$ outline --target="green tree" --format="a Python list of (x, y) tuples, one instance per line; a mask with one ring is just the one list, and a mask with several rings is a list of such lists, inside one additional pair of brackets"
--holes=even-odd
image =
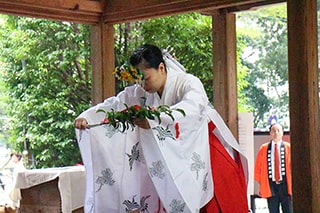
[(69, 23), (17, 17), (1, 16), (4, 23), (0, 29), (2, 37), (0, 43), (1, 59), (2, 79), (6, 86), (7, 91), (10, 98), (8, 103), (10, 111), (8, 115), (12, 118), (10, 125), (10, 142), (16, 151), (28, 150), (30, 155), (35, 158), (34, 167), (49, 167), (73, 165), (81, 160), (75, 137), (73, 126), (73, 121), (76, 116), (90, 105), (91, 77), (89, 42), (89, 31), (88, 26)]
[[(182, 64), (186, 67), (187, 71), (199, 77), (205, 86), (206, 91), (211, 101), (213, 96), (212, 85), (212, 76), (213, 78), (212, 69), (212, 26), (211, 17), (202, 15), (198, 13), (191, 13), (189, 14), (185, 14), (149, 20), (142, 25), (141, 35), (144, 37), (144, 42), (148, 43), (152, 43), (163, 48), (167, 48), (179, 61)], [(190, 39), (195, 37), (198, 39)]]
[(286, 4), (263, 8), (253, 12), (249, 12), (241, 13), (238, 17), (242, 32), (241, 37), (246, 42), (247, 52), (251, 52), (255, 57), (255, 60), (248, 60), (242, 55), (244, 62), (249, 69), (249, 73), (247, 79), (249, 83), (247, 87), (244, 88), (244, 91), (247, 95), (249, 103), (253, 106), (254, 110), (255, 124), (254, 122), (255, 127), (263, 127), (268, 125), (268, 117), (273, 110), (277, 110), (277, 115), (281, 122), (283, 123), (288, 114), (288, 83), (287, 34)]
[[(115, 66), (119, 66), (125, 63), (129, 65), (129, 58), (135, 48), (140, 45), (143, 39), (140, 34), (140, 29), (142, 22), (138, 21), (136, 22), (131, 22), (114, 25), (115, 31), (115, 42), (114, 40), (115, 48)], [(116, 93), (121, 92), (119, 91), (123, 90), (126, 85), (125, 83), (116, 79)]]
[[(7, 131), (9, 120), (8, 116), (7, 115), (7, 108), (6, 103), (8, 99), (4, 92), (5, 90), (4, 84), (0, 81), (0, 144), (1, 142), (6, 143), (4, 142), (8, 141), (8, 136), (9, 138)], [(3, 75), (0, 69), (0, 76), (2, 76)], [(1, 64), (0, 66), (1, 68)]]

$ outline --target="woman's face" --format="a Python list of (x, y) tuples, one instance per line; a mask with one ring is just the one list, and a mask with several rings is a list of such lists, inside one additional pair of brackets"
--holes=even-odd
[(18, 163), (19, 161), (18, 157), (16, 155), (12, 155), (11, 159), (13, 163)]
[(141, 67), (139, 65), (138, 67), (144, 74), (145, 81), (144, 86), (144, 88), (147, 92), (152, 93), (159, 92), (157, 93), (161, 96), (163, 91), (166, 80), (166, 74), (165, 67), (163, 63), (160, 63), (158, 69)]

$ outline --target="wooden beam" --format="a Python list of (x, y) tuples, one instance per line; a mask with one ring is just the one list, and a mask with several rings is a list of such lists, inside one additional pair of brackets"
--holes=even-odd
[(242, 5), (238, 5), (225, 8), (229, 13), (234, 12), (242, 12), (252, 10), (256, 10), (262, 7), (264, 7), (270, 5), (278, 4), (282, 3), (286, 3), (286, 0), (269, 0), (267, 1), (250, 3)]
[(215, 0), (211, 1), (203, 0), (164, 0), (160, 1), (156, 0), (142, 0), (138, 1), (134, 0), (68, 0), (54, 0), (50, 1), (46, 0), (0, 0), (0, 13), (37, 18), (51, 19), (55, 20), (66, 21), (81, 23), (95, 24), (99, 22), (101, 16), (103, 16), (106, 23), (119, 23), (163, 16), (174, 15), (181, 13), (206, 10), (210, 10), (222, 8), (230, 8), (230, 10), (240, 10), (246, 8), (283, 2), (285, 0)]
[(293, 192), (293, 206), (294, 212), (300, 212), (311, 213), (320, 212), (320, 164), (319, 121), (319, 96), (318, 67), (317, 12), (317, 0), (300, 0), (298, 1), (287, 1), (288, 25), (288, 51), (289, 73), (289, 96), (290, 118), (290, 132), (292, 168)]
[(24, 16), (36, 18), (40, 18), (57, 20), (91, 24), (92, 23), (98, 23), (103, 12), (104, 5), (104, 1), (76, 0), (70, 0), (66, 1), (60, 0), (51, 1), (43, 0), (0, 0), (0, 13), (12, 15)]
[(149, 18), (153, 18), (163, 16), (167, 16), (196, 11), (209, 10), (213, 10), (230, 7), (237, 7), (244, 6), (250, 4), (252, 7), (256, 4), (260, 5), (265, 5), (282, 2), (285, 0), (214, 0), (210, 1), (206, 0), (161, 0), (163, 1), (155, 0), (142, 0), (138, 1), (134, 0), (107, 0), (103, 16), (106, 23), (119, 23), (144, 19)]
[(235, 15), (229, 13), (225, 10), (218, 10), (212, 15), (213, 35), (213, 88), (214, 106), (220, 114), (236, 138), (238, 138), (238, 122), (237, 89), (237, 80), (236, 57), (236, 32)]
[(115, 95), (115, 79), (112, 73), (115, 65), (114, 50), (114, 29), (113, 25), (106, 24), (101, 20), (100, 24), (93, 25), (91, 29), (91, 51), (92, 73), (92, 83), (93, 87), (92, 96), (92, 104), (94, 105), (101, 102), (108, 97)]

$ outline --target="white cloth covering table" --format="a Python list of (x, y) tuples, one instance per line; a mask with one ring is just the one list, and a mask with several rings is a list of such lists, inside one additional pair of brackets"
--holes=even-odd
[(85, 193), (85, 186), (86, 182), (85, 177), (85, 168), (82, 166), (72, 166), (68, 167), (51, 168), (43, 169), (35, 169), (23, 171), (18, 173), (15, 184), (15, 190), (11, 194), (11, 199), (16, 200), (22, 200), (20, 189), (25, 189), (44, 183), (51, 181), (58, 178), (58, 188), (60, 193), (61, 201), (61, 209), (63, 213), (70, 213), (74, 210), (83, 207), (84, 203)]

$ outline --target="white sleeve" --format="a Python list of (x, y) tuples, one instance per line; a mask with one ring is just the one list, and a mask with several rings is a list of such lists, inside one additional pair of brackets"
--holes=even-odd
[[(172, 104), (164, 103), (170, 105), (172, 109), (177, 108), (183, 109), (185, 113), (192, 118), (196, 119), (197, 117), (205, 115), (204, 114), (205, 109), (208, 105), (208, 99), (202, 83), (198, 78), (190, 74), (185, 75), (180, 75), (177, 79), (173, 95), (176, 97)], [(178, 119), (184, 116), (180, 113), (174, 110), (173, 115)]]
[(146, 94), (145, 90), (141, 87), (136, 85), (131, 86), (127, 87), (116, 96), (110, 97), (104, 100), (103, 102), (96, 105), (88, 109), (79, 115), (78, 118), (81, 117), (87, 119), (87, 120), (89, 124), (94, 124), (98, 123), (102, 121), (101, 118), (104, 118), (103, 112), (97, 112), (98, 109), (101, 109), (107, 112), (113, 109), (117, 111), (120, 111), (126, 108), (124, 104), (127, 104), (129, 106), (137, 104), (141, 105), (143, 98)]

